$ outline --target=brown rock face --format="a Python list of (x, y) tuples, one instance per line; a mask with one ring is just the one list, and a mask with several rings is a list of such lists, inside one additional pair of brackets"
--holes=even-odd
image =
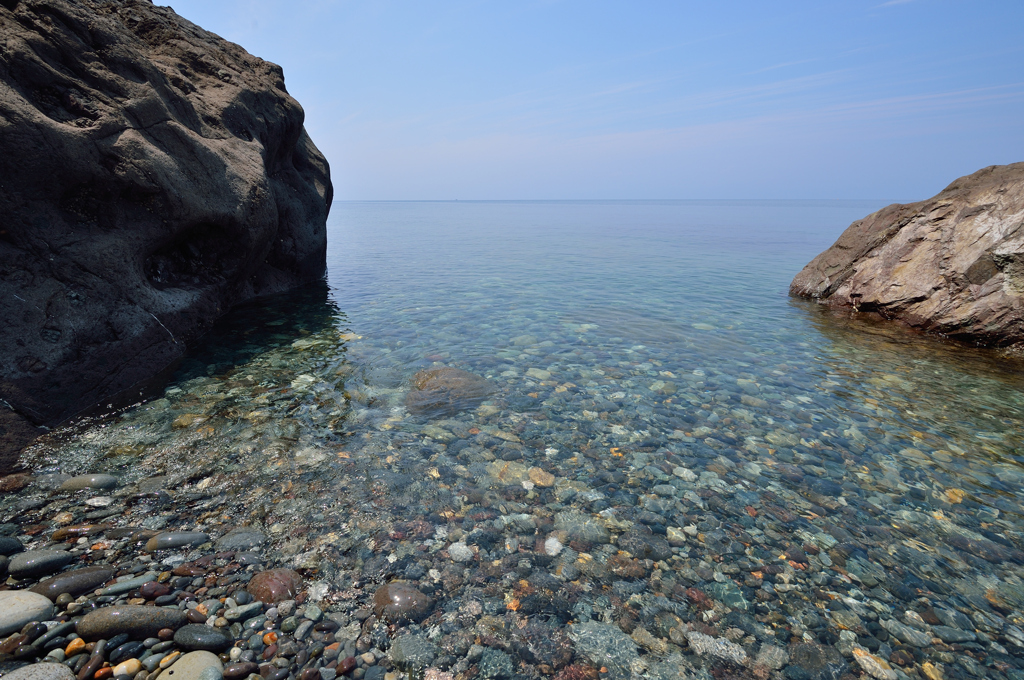
[(377, 617), (392, 622), (409, 621), (419, 621), (428, 616), (433, 607), (433, 600), (410, 584), (398, 582), (392, 582), (382, 586), (374, 593), (374, 612)]
[[(180, 358), (188, 343), (237, 302), (320, 279), (325, 272), (326, 218), (332, 197), (328, 166), (303, 129), (303, 109), (286, 92), (281, 69), (145, 0), (5, 0), (0, 5), (0, 278), (0, 406), (7, 415), (0, 419), (0, 460), (36, 434), (28, 424), (53, 426), (90, 407), (137, 396), (142, 385)], [(12, 423), (4, 401), (19, 415)]]
[(816, 257), (795, 277), (789, 290), (792, 295), (811, 298), (834, 307), (847, 307), (899, 320), (913, 327), (981, 345), (1006, 346), (1024, 342), (1024, 162), (1010, 165), (989, 167), (959, 179), (930, 200), (904, 205), (891, 205), (850, 225), (833, 246)]
[(426, 369), (415, 374), (412, 381), (414, 389), (407, 394), (405, 402), (407, 409), (414, 414), (454, 412), (477, 405), (493, 392), (493, 388), (489, 382), (481, 377), (463, 370), (449, 367)]
[(275, 603), (287, 600), (294, 599), (301, 589), (303, 581), (301, 576), (293, 570), (280, 568), (258, 573), (251, 579), (246, 589), (254, 598), (265, 603)]

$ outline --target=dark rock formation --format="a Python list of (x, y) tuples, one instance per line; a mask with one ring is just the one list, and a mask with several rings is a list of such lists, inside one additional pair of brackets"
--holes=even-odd
[(894, 204), (852, 224), (831, 247), (812, 260), (792, 281), (790, 294), (812, 298), (830, 306), (853, 309), (895, 319), (919, 329), (986, 346), (1009, 346), (1024, 342), (1024, 162), (1010, 165), (989, 167), (959, 179), (930, 200), (904, 205)]
[(27, 424), (53, 426), (95, 405), (138, 395), (140, 386), (174, 363), (189, 343), (235, 303), (319, 279), (325, 273), (326, 219), (332, 196), (328, 165), (304, 131), (302, 107), (286, 93), (281, 69), (145, 0), (3, 0), (0, 4), (0, 328), (0, 399), (11, 407), (0, 419), (0, 463), (35, 433)]

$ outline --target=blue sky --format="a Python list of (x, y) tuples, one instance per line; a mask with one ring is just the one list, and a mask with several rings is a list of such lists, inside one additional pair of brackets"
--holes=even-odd
[(1024, 1), (907, 0), (782, 2), (537, 1), (177, 0), (171, 6), (182, 16), (284, 67), (287, 87), (305, 108), (310, 135), (330, 161), (338, 199), (883, 198), (915, 201), (933, 195), (955, 178), (988, 165), (1024, 161)]

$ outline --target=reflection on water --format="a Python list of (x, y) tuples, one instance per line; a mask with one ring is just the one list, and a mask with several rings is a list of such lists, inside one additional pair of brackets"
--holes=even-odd
[[(474, 642), (510, 654), (522, 675), (568, 673), (573, 663), (604, 665), (612, 676), (676, 677), (703, 670), (834, 678), (849, 670), (886, 677), (1016, 676), (1024, 651), (1021, 428), (1024, 411), (1021, 365), (864, 319), (842, 317), (784, 294), (790, 277), (846, 223), (880, 206), (861, 203), (635, 203), (341, 204), (333, 225), (330, 287), (300, 291), (237, 310), (192, 354), (163, 396), (75, 433), (55, 433), (31, 452), (28, 462), (42, 471), (118, 473), (129, 486), (159, 475), (172, 493), (199, 492), (219, 504), (186, 520), (213, 533), (248, 522), (271, 534), (272, 554), (330, 588), (329, 607), (344, 614), (367, 604), (376, 584), (400, 577), (440, 600), (435, 616), (412, 628), (437, 644), (436, 667), (455, 673), (482, 673)], [(474, 372), (493, 384), (494, 394), (475, 410), (433, 417), (411, 415), (403, 405), (413, 373), (442, 364)], [(0, 507), (9, 518), (17, 512), (10, 497)]]

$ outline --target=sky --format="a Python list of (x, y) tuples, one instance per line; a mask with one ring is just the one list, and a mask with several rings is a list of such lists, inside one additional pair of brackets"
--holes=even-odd
[(337, 200), (651, 199), (925, 199), (957, 178), (989, 165), (1024, 161), (1024, 3), (1019, 0), (816, 0), (805, 2), (642, 0), (431, 0), (173, 0), (176, 13), (284, 68), (287, 90), (304, 106), (307, 131), (330, 163)]

